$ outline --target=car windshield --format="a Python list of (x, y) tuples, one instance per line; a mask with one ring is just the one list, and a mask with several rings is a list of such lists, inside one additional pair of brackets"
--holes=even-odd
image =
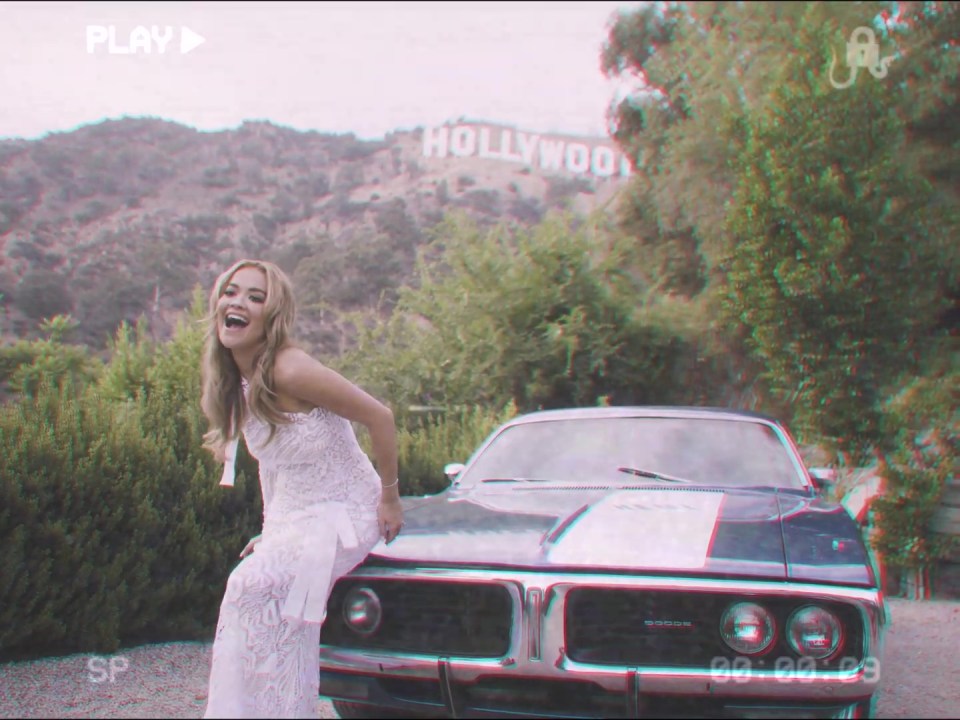
[(580, 484), (601, 482), (646, 483), (689, 483), (725, 487), (763, 486), (800, 489), (806, 487), (790, 450), (771, 426), (761, 422), (701, 418), (623, 417), (561, 419), (513, 425), (500, 432), (478, 457), (461, 479), (461, 485), (508, 483), (512, 481), (543, 481)]

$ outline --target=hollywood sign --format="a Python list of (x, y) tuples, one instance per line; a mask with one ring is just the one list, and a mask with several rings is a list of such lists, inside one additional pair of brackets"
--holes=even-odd
[(547, 170), (565, 170), (577, 174), (590, 173), (598, 177), (629, 176), (632, 171), (628, 157), (607, 145), (550, 137), (492, 126), (478, 125), (458, 125), (424, 129), (423, 134), (423, 157), (477, 157), (511, 162)]

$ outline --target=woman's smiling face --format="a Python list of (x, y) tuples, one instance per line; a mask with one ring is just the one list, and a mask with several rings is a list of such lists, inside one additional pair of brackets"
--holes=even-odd
[(267, 296), (266, 291), (267, 281), (265, 273), (257, 267), (247, 266), (236, 271), (225, 286), (217, 307), (217, 323), (220, 342), (227, 348), (233, 350), (256, 346), (265, 340), (266, 334), (264, 323), (264, 309)]

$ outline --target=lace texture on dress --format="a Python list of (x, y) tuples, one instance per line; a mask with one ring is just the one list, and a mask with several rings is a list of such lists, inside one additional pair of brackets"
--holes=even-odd
[(227, 581), (215, 635), (206, 714), (208, 718), (286, 717), (293, 718), (317, 717), (320, 631), (329, 592), (335, 580), (356, 567), (380, 539), (377, 515), (382, 486), (373, 465), (359, 446), (349, 421), (325, 409), (317, 408), (308, 413), (290, 413), (291, 424), (281, 425), (268, 445), (269, 426), (249, 413), (242, 432), (249, 451), (258, 461), (264, 511), (262, 537), (252, 553), (240, 562)]

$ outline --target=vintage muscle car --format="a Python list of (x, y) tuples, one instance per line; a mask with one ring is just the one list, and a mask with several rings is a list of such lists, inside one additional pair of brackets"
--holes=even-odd
[(404, 531), (391, 545), (380, 544), (364, 563), (334, 585), (321, 638), (320, 694), (333, 698), (340, 716), (559, 717), (869, 717), (879, 682), (886, 611), (873, 559), (854, 520), (842, 506), (827, 498), (784, 426), (771, 418), (747, 412), (698, 408), (608, 407), (537, 412), (514, 419), (496, 430), (464, 465), (448, 466), (452, 487), (408, 509)]

